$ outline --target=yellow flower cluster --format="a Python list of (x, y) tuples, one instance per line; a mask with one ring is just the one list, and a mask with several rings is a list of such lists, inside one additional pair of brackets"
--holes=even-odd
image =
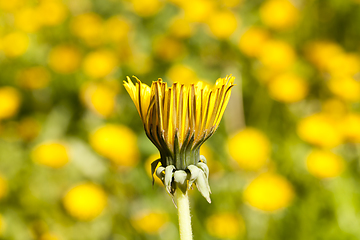
[(66, 146), (66, 145), (60, 142), (52, 141), (48, 142), (45, 142), (38, 145), (32, 150), (31, 157), (33, 161), (39, 164), (47, 166), (53, 168), (60, 168), (67, 164), (68, 163), (70, 159), (69, 155), (69, 151)]
[(0, 87), (0, 120), (10, 118), (17, 114), (19, 110), (21, 102), (21, 96), (19, 92), (15, 88), (11, 87)]

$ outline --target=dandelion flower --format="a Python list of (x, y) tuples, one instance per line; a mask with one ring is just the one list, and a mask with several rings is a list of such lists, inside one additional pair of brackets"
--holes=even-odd
[(208, 176), (209, 170), (206, 164), (206, 159), (200, 155), (200, 147), (217, 129), (230, 97), (234, 79), (231, 75), (224, 78), (217, 79), (215, 86), (211, 88), (201, 82), (194, 84), (187, 85), (175, 83), (170, 87), (160, 79), (152, 83), (151, 88), (137, 79), (136, 85), (129, 78), (124, 83), (125, 87), (133, 101), (143, 122), (145, 131), (147, 136), (158, 149), (160, 153), (161, 158), (153, 162), (152, 167), (153, 174), (159, 161), (162, 165), (156, 169), (156, 174), (163, 182), (168, 192), (173, 195), (177, 187), (184, 193), (194, 182), (205, 198), (210, 202), (210, 189), (208, 183)]

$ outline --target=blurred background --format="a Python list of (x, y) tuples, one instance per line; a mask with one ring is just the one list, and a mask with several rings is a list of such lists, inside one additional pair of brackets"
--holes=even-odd
[(148, 85), (159, 77), (170, 83), (203, 81), (212, 85), (217, 78), (232, 74), (236, 77), (235, 86), (225, 115), (216, 134), (202, 147), (201, 152), (209, 161), (212, 204), (208, 204), (197, 190), (190, 191), (192, 218), (195, 239), (211, 240), (218, 239), (328, 239), (360, 239), (359, 145), (360, 141), (360, 1), (352, 0), (168, 0), (0, 0), (0, 239), (79, 240), (178, 239), (177, 211), (159, 180), (151, 187), (150, 162), (158, 158), (157, 150), (146, 137), (136, 109), (121, 82), (133, 74)]

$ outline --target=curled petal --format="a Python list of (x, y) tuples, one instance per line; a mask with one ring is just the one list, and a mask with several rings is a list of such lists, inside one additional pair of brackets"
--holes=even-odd
[(209, 203), (211, 203), (210, 194), (210, 188), (204, 173), (203, 171), (199, 171), (199, 175), (196, 180), (195, 183), (199, 191), (205, 198)]
[(174, 165), (170, 165), (165, 168), (165, 176), (164, 183), (166, 190), (170, 193), (172, 192), (172, 188), (171, 184), (172, 186), (173, 171), (175, 168), (175, 166)]
[(201, 171), (197, 166), (193, 165), (190, 165), (186, 168), (190, 171), (190, 177), (188, 185), (188, 189), (190, 189), (193, 183), (195, 182), (199, 175), (200, 170)]

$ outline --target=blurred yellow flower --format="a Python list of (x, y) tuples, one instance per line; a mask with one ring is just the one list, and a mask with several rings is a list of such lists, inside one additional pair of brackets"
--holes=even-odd
[(36, 89), (40, 89), (46, 87), (49, 83), (51, 77), (50, 74), (47, 69), (41, 66), (34, 66), (36, 67), (32, 67), (24, 69), (19, 72), (17, 76), (17, 80), (20, 86), (24, 88), (35, 90)]
[(167, 36), (160, 36), (154, 40), (153, 45), (154, 52), (157, 57), (166, 61), (172, 61), (176, 60), (180, 58), (185, 54), (186, 50), (184, 44), (180, 41), (174, 38)]
[(251, 57), (256, 57), (261, 53), (261, 49), (264, 44), (269, 38), (269, 34), (265, 29), (258, 27), (250, 27), (249, 29), (244, 32), (239, 41), (239, 47), (242, 52), (247, 55)]
[(322, 112), (323, 112), (328, 115), (329, 115), (330, 118), (336, 119), (340, 119), (348, 112), (348, 108), (344, 102), (344, 101), (341, 100), (336, 98), (332, 98), (323, 102), (322, 107)]
[(2, 199), (7, 195), (8, 189), (8, 184), (6, 179), (0, 175), (0, 199)]
[(275, 100), (287, 103), (291, 103), (299, 101), (305, 98), (308, 92), (308, 85), (306, 81), (302, 78), (294, 74), (288, 73), (280, 74), (268, 83), (268, 87), (270, 96)]
[(178, 38), (188, 38), (193, 34), (194, 30), (194, 28), (192, 24), (189, 20), (182, 17), (175, 17), (170, 23), (169, 29), (170, 35), (171, 35)]
[(47, 232), (47, 233), (42, 234), (39, 239), (40, 240), (60, 240), (60, 238), (56, 235), (52, 233)]
[(340, 78), (334, 78), (330, 79), (327, 84), (329, 88), (332, 93), (346, 101), (353, 102), (357, 102), (360, 98), (360, 82), (350, 77), (344, 77)]
[(331, 58), (327, 59), (327, 62), (325, 62), (326, 66), (327, 69), (332, 76), (337, 77), (342, 77), (353, 76), (358, 73), (360, 72), (360, 59), (358, 55), (356, 54), (342, 53), (344, 54), (338, 54)]
[(207, 21), (207, 23), (211, 32), (215, 37), (220, 39), (224, 39), (228, 38), (234, 33), (238, 26), (238, 21), (234, 14), (230, 11), (218, 11), (211, 14)]
[(15, 88), (6, 86), (0, 88), (0, 120), (12, 117), (17, 114), (18, 111), (21, 103), (21, 96), (19, 92)]
[(83, 221), (88, 221), (93, 219), (97, 217), (102, 213), (105, 208), (107, 204), (107, 196), (103, 189), (98, 185), (91, 183), (83, 183), (71, 188), (66, 194), (63, 199), (64, 209), (73, 217)]
[(281, 176), (273, 173), (263, 173), (257, 177), (248, 185), (244, 191), (244, 200), (251, 206), (264, 211), (270, 212), (278, 210), (286, 207), (290, 204), (294, 197), (294, 192), (293, 188), (291, 184), (288, 180)]
[(360, 114), (358, 113), (349, 113), (341, 120), (341, 124), (340, 124), (342, 132), (345, 138), (350, 142), (356, 143), (360, 143)]
[(9, 12), (14, 12), (24, 5), (25, 1), (26, 0), (10, 0), (12, 1), (6, 0), (0, 0), (0, 9)]
[(69, 161), (69, 152), (66, 145), (60, 142), (52, 141), (47, 141), (49, 142), (45, 142), (38, 145), (32, 150), (31, 155), (32, 160), (36, 163), (47, 166), (53, 168), (60, 168), (67, 164)]
[(242, 169), (251, 171), (255, 171), (261, 169), (267, 162), (270, 156), (271, 147), (268, 139), (263, 133), (256, 129), (252, 128), (246, 128), (238, 132), (232, 137), (228, 141), (229, 152), (231, 156), (239, 165)]
[[(157, 153), (149, 156), (145, 162), (144, 166), (147, 174), (148, 174), (149, 177), (154, 179), (154, 182), (162, 186), (163, 184), (161, 180), (157, 177), (151, 175), (151, 163), (158, 159), (160, 159), (160, 155), (161, 154)], [(159, 164), (156, 167), (157, 170), (157, 167), (161, 166), (161, 163), (157, 163)]]
[(180, 64), (175, 64), (171, 66), (167, 73), (168, 78), (173, 82), (177, 82), (185, 84), (190, 84), (197, 81), (198, 79), (196, 75), (196, 73), (193, 69), (186, 65)]
[(131, 30), (131, 26), (128, 20), (125, 18), (119, 15), (115, 15), (105, 21), (104, 26), (104, 36), (107, 40), (111, 42), (118, 43), (128, 38), (129, 33)]
[(17, 11), (14, 16), (15, 24), (16, 28), (23, 31), (31, 33), (38, 31), (41, 27), (40, 17), (37, 12), (35, 8), (24, 8)]
[(30, 117), (27, 117), (20, 120), (18, 125), (17, 128), (18, 136), (19, 134), (20, 138), (24, 140), (24, 141), (28, 141), (32, 140), (37, 137), (40, 131), (40, 124), (35, 119)]
[(118, 91), (116, 87), (102, 83), (87, 82), (82, 85), (80, 93), (81, 99), (86, 106), (95, 113), (103, 117), (109, 117), (113, 113), (115, 109), (116, 99), (116, 95)]
[(185, 18), (192, 22), (205, 22), (215, 9), (215, 6), (213, 1), (209, 0), (198, 0), (188, 1), (184, 0), (186, 1), (181, 1), (181, 6), (184, 10)]
[(160, 11), (163, 6), (163, 2), (159, 0), (131, 0), (132, 5), (134, 12), (138, 15), (142, 17), (147, 17), (152, 16), (156, 14)]
[(90, 77), (95, 78), (101, 78), (105, 77), (111, 73), (116, 68), (118, 64), (118, 60), (116, 55), (111, 51), (106, 50), (102, 49), (103, 50), (99, 50), (92, 52), (91, 52), (85, 56), (83, 63), (83, 69), (86, 74)]
[(75, 16), (72, 20), (70, 26), (72, 33), (76, 36), (82, 39), (87, 45), (92, 46), (96, 46), (103, 42), (102, 36), (103, 30), (103, 21), (99, 15), (95, 13), (91, 12), (88, 13), (86, 13)]
[(63, 74), (69, 74), (74, 72), (79, 69), (81, 58), (81, 54), (79, 50), (74, 46), (64, 44), (53, 47), (51, 50), (48, 57), (48, 61), (49, 65), (55, 72)]
[(63, 23), (67, 15), (67, 8), (65, 4), (60, 0), (43, 0), (39, 2), (41, 3), (37, 6), (37, 13), (39, 17), (38, 18), (42, 25), (49, 26), (55, 26), (60, 24)]
[(210, 235), (217, 238), (222, 239), (239, 239), (239, 237), (244, 235), (246, 229), (244, 220), (242, 218), (239, 214), (229, 213), (220, 213), (212, 215), (210, 217), (206, 219), (206, 228)]
[(288, 29), (294, 26), (297, 22), (299, 18), (299, 10), (288, 0), (266, 0), (262, 5), (260, 9), (260, 13), (261, 19), (266, 25), (272, 28), (277, 30), (281, 30)]
[(131, 222), (134, 227), (137, 231), (146, 233), (151, 234), (157, 234), (162, 227), (168, 222), (168, 215), (165, 213), (160, 212), (143, 210), (131, 216)]
[(319, 69), (324, 70), (327, 68), (329, 60), (336, 58), (336, 56), (343, 54), (343, 51), (340, 45), (337, 44), (330, 41), (315, 41), (308, 43), (305, 48), (305, 51), (306, 55), (310, 61), (316, 65)]
[(261, 48), (260, 54), (259, 55), (259, 59), (264, 66), (277, 70), (284, 70), (288, 68), (295, 62), (296, 58), (296, 54), (294, 50), (291, 45), (290, 45), (286, 42), (279, 40), (267, 40)]
[(316, 113), (301, 120), (298, 124), (297, 128), (297, 132), (300, 138), (305, 141), (309, 143), (320, 147), (329, 148), (335, 147), (339, 145), (343, 142), (343, 136), (340, 130), (336, 121), (325, 114), (321, 113)]
[(314, 149), (308, 156), (306, 160), (306, 163), (308, 171), (313, 175), (318, 178), (332, 178), (337, 176), (340, 175), (343, 170), (344, 166), (344, 160), (339, 156), (327, 150), (322, 150)]
[(128, 127), (121, 125), (110, 124), (106, 124), (92, 132), (89, 140), (91, 145), (97, 153), (109, 159), (116, 164), (120, 166), (125, 166), (129, 167), (134, 166), (138, 163), (139, 157), (139, 153), (137, 145), (137, 138), (135, 134)]
[(6, 35), (1, 39), (0, 40), (1, 49), (7, 57), (11, 57), (11, 58), (20, 56), (24, 54), (27, 50), (28, 49), (30, 40), (27, 34), (20, 32), (13, 32)]
[(0, 213), (0, 237), (3, 233), (5, 228), (5, 223), (3, 219), (3, 217)]

